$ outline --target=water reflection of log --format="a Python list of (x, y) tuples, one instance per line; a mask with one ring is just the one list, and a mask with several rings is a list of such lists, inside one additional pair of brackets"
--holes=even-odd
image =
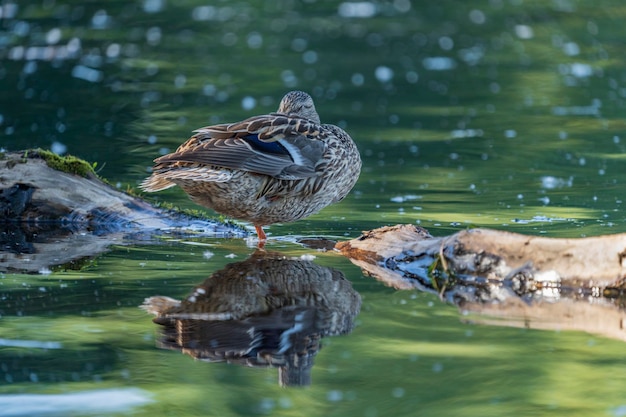
[(287, 258), (277, 253), (258, 251), (245, 261), (230, 264), (213, 274), (181, 301), (159, 296), (146, 299), (143, 308), (157, 316), (153, 321), (162, 326), (159, 344), (164, 348), (178, 350), (200, 360), (211, 362), (226, 362), (256, 367), (279, 367), (279, 383), (284, 386), (310, 385), (313, 360), (319, 350), (321, 337), (344, 334), (353, 330), (355, 318), (360, 310), (361, 298), (340, 271), (305, 260)]
[(501, 231), (481, 229), (466, 230), (447, 237), (434, 238), (424, 229), (411, 225), (399, 225), (369, 231), (359, 238), (337, 244), (337, 248), (367, 274), (397, 289), (414, 289), (437, 293), (444, 299), (458, 306), (474, 322), (543, 329), (578, 330), (626, 341), (626, 295), (626, 234), (576, 239), (556, 239), (527, 236)]

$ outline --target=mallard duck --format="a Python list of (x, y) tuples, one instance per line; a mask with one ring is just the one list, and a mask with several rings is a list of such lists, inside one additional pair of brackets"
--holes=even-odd
[(343, 199), (353, 187), (360, 175), (361, 159), (355, 143), (344, 130), (334, 125), (322, 124), (311, 97), (302, 91), (291, 91), (283, 97), (276, 113), (256, 116), (238, 122), (204, 127), (194, 131), (194, 135), (173, 152), (156, 159), (152, 175), (142, 182), (140, 188), (151, 193), (178, 185), (198, 204), (230, 217), (254, 224), (260, 243), (267, 238), (262, 227), (274, 223), (293, 222), (318, 212), (325, 207)]

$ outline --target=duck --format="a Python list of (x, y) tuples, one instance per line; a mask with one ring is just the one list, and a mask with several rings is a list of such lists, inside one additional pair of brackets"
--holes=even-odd
[(158, 192), (178, 185), (197, 204), (234, 219), (251, 223), (255, 228), (260, 245), (265, 243), (267, 236), (262, 227), (278, 223), (294, 222), (319, 212), (324, 208), (345, 198), (359, 179), (362, 163), (358, 149), (350, 135), (341, 128), (331, 124), (322, 124), (311, 96), (303, 91), (290, 91), (281, 99), (277, 112), (251, 117), (239, 122), (212, 125), (195, 130), (193, 135), (173, 152), (155, 159), (151, 175), (139, 185), (145, 192)]

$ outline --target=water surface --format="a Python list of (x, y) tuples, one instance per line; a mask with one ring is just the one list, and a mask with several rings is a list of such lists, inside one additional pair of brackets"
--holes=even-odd
[[(98, 172), (121, 188), (134, 187), (147, 175), (152, 159), (175, 148), (196, 128), (275, 110), (284, 92), (295, 88), (311, 92), (323, 122), (342, 125), (357, 142), (365, 164), (359, 181), (347, 199), (301, 222), (270, 226), (268, 249), (342, 272), (363, 301), (350, 334), (324, 337), (314, 360), (309, 388), (280, 388), (277, 370), (197, 361), (187, 354), (158, 348), (158, 326), (140, 306), (147, 297), (161, 295), (184, 300), (197, 285), (230, 263), (244, 261), (255, 251), (242, 239), (163, 237), (158, 244), (124, 242), (72, 269), (67, 266), (37, 274), (0, 273), (0, 415), (264, 415), (379, 416), (626, 415), (624, 343), (580, 332), (541, 331), (466, 324), (456, 307), (443, 304), (436, 295), (389, 289), (366, 275), (339, 254), (308, 249), (294, 243), (295, 236), (354, 238), (363, 230), (398, 223), (420, 224), (439, 237), (474, 225), (554, 237), (577, 237), (626, 232), (623, 196), (626, 167), (626, 79), (622, 22), (626, 7), (618, 1), (490, 1), (479, 4), (434, 1), (344, 2), (166, 2), (161, 0), (91, 3), (68, 1), (3, 3), (0, 7), (0, 147), (10, 150), (38, 147), (73, 154), (97, 163)], [(181, 191), (174, 189), (147, 198), (195, 208)]]

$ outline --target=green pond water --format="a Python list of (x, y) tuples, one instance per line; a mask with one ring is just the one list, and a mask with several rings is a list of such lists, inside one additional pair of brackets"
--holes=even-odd
[[(551, 237), (583, 237), (626, 232), (623, 193), (626, 181), (626, 64), (624, 23), (626, 3), (608, 0), (372, 1), (234, 1), (152, 0), (89, 2), (65, 0), (17, 1), (0, 2), (0, 145), (5, 151), (39, 147), (96, 161), (98, 173), (122, 189), (135, 188), (148, 174), (152, 159), (177, 147), (196, 128), (274, 111), (284, 92), (297, 88), (311, 93), (323, 122), (341, 125), (357, 141), (364, 163), (358, 183), (345, 200), (297, 223), (269, 226), (267, 249), (341, 274), (361, 298), (360, 310), (344, 334), (323, 336), (306, 387), (280, 387), (278, 369), (203, 362), (176, 350), (163, 348), (159, 325), (140, 306), (146, 298), (159, 295), (182, 300), (211, 275), (234, 262), (243, 262), (255, 251), (244, 238), (170, 237), (142, 243), (122, 241), (73, 268), (52, 268), (35, 275), (0, 271), (0, 416), (201, 416), (626, 416), (626, 346), (624, 342), (583, 332), (510, 328), (467, 323), (461, 311), (431, 293), (394, 290), (366, 275), (342, 255), (305, 248), (293, 242), (300, 236), (319, 236), (342, 240), (357, 237), (362, 230), (401, 223), (419, 224), (438, 237), (477, 226)], [(196, 208), (178, 188), (145, 198)]]

